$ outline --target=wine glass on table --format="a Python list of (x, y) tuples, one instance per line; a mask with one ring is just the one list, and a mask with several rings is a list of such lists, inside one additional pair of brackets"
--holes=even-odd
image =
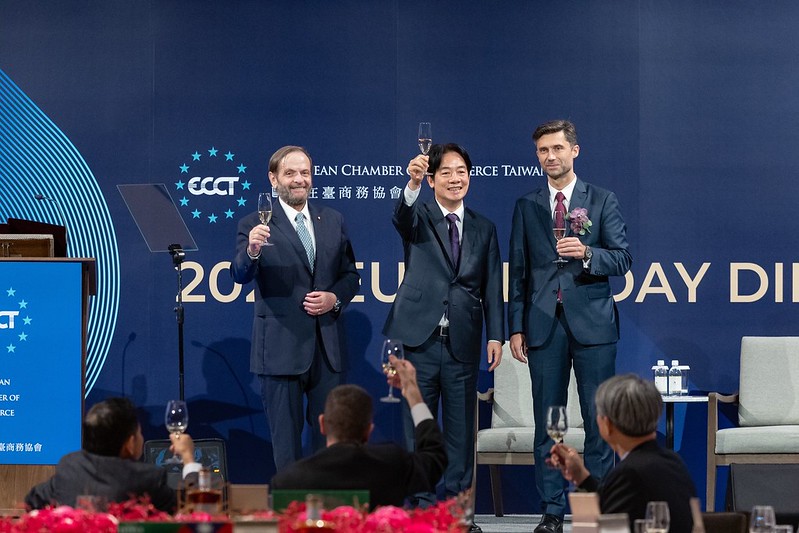
[(750, 533), (764, 533), (772, 531), (776, 523), (776, 521), (773, 507), (766, 505), (755, 505), (752, 510), (749, 529)]
[(647, 505), (645, 517), (645, 527), (647, 533), (668, 533), (670, 525), (670, 515), (668, 503), (664, 501), (650, 501)]
[[(432, 145), (432, 137), (431, 122), (419, 122), (418, 139), (418, 145), (420, 150), (423, 155), (428, 155), (430, 149)], [(425, 176), (430, 175), (425, 170)]]
[[(267, 192), (259, 193), (258, 202), (258, 213), (260, 221), (264, 225), (268, 225), (269, 221), (271, 220), (273, 207), (271, 193)], [(265, 241), (262, 246), (273, 246), (273, 244), (267, 241)]]
[[(386, 339), (383, 344), (381, 352), (381, 364), (384, 374), (389, 377), (395, 376), (397, 372), (388, 358), (392, 355), (399, 359), (404, 359), (404, 351), (402, 341), (397, 339)], [(394, 396), (393, 387), (389, 385), (388, 395), (380, 398), (380, 402), (389, 403), (396, 403), (400, 402), (400, 397)]]

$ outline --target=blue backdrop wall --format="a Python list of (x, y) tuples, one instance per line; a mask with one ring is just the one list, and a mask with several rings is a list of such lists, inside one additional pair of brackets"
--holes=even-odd
[[(315, 198), (345, 213), (362, 276), (362, 291), (346, 312), (351, 361), (350, 380), (379, 395), (386, 389), (378, 361), (380, 331), (398, 283), (403, 249), (389, 219), (409, 159), (416, 154), (416, 123), (431, 121), (435, 142), (459, 142), (469, 149), (476, 168), (467, 203), (496, 222), (505, 260), (514, 200), (543, 181), (530, 136), (537, 123), (565, 117), (577, 123), (581, 152), (575, 168), (580, 177), (617, 192), (628, 226), (634, 264), (630, 275), (614, 283), (623, 327), (617, 369), (648, 375), (655, 358), (677, 358), (690, 365), (693, 390), (736, 390), (740, 335), (795, 335), (799, 267), (794, 263), (792, 217), (796, 195), (799, 58), (795, 37), (799, 8), (794, 2), (634, 1), (322, 1), (290, 2), (173, 0), (169, 2), (4, 0), (0, 7), (0, 216), (68, 224), (71, 256), (98, 257), (99, 291), (92, 304), (87, 405), (110, 395), (128, 394), (144, 409), (146, 438), (163, 438), (162, 406), (178, 394), (177, 331), (173, 310), (177, 283), (169, 255), (150, 252), (116, 186), (124, 184), (164, 183), (198, 245), (185, 262), (186, 389), (194, 437), (225, 437), (234, 482), (266, 482), (273, 472), (270, 441), (255, 382), (248, 371), (251, 320), (250, 287), (234, 287), (227, 272), (239, 217), (253, 210), (258, 191), (266, 190), (267, 157), (282, 144), (303, 144), (315, 158)], [(677, 447), (689, 464), (700, 492), (704, 489), (705, 408), (678, 409)], [(504, 472), (508, 512), (537, 512), (531, 469)], [(397, 407), (378, 404), (376, 439), (398, 439), (401, 432)], [(479, 471), (478, 512), (488, 512), (487, 472)], [(35, 192), (58, 199), (63, 215), (52, 202), (36, 202)], [(491, 385), (491, 375), (481, 372), (480, 389)]]

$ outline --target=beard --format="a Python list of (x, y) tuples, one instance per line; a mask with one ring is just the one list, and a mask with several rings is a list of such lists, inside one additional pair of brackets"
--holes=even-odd
[[(306, 203), (308, 192), (308, 188), (296, 188), (292, 189), (291, 187), (277, 186), (278, 197), (286, 204), (294, 208), (301, 208)], [(301, 190), (305, 193), (302, 196), (292, 195), (292, 190)]]

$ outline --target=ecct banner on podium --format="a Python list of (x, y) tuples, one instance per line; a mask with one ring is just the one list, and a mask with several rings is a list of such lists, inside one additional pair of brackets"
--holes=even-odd
[(82, 393), (82, 265), (78, 262), (0, 262), (0, 464), (14, 465), (55, 464), (66, 453), (81, 449)]

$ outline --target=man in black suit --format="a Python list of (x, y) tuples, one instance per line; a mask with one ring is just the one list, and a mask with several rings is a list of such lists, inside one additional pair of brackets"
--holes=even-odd
[[(496, 229), (491, 221), (464, 206), (470, 182), (471, 159), (465, 149), (457, 144), (432, 145), (428, 156), (419, 155), (408, 164), (410, 179), (395, 209), (393, 222), (403, 241), (406, 271), (383, 329), (384, 335), (403, 341), (406, 358), (415, 365), (423, 398), (433, 413), (438, 413), (439, 399), (442, 399), (442, 422), (449, 464), (443, 477), (447, 498), (470, 487), (472, 478), (475, 398), (481, 351), (482, 327), (485, 320), (488, 370), (492, 371), (500, 363), (504, 332), (504, 309), (502, 291), (502, 268)], [(413, 438), (410, 414), (406, 404), (403, 408), (406, 440), (413, 450)], [(425, 174), (427, 183), (434, 192), (434, 199), (424, 204), (418, 199)], [(420, 500), (434, 500), (434, 494), (420, 495)]]
[[(317, 422), (329, 391), (343, 381), (344, 328), (340, 313), (358, 292), (360, 277), (356, 270), (353, 250), (339, 212), (307, 202), (312, 185), (312, 161), (306, 149), (296, 146), (286, 146), (274, 152), (269, 162), (269, 180), (279, 196), (268, 224), (261, 224), (257, 211), (239, 222), (236, 254), (231, 265), (232, 278), (241, 285), (255, 280), (256, 285), (250, 369), (261, 381), (262, 400), (270, 426), (275, 465), (279, 470), (302, 457), (302, 432), (306, 419), (312, 427), (311, 436), (314, 451), (325, 446)], [(304, 395), (307, 400), (307, 413), (304, 405)]]
[[(50, 505), (64, 505), (75, 506), (77, 497), (82, 495), (99, 496), (110, 502), (121, 502), (133, 497), (148, 495), (156, 508), (166, 512), (174, 512), (177, 504), (175, 490), (167, 485), (167, 473), (165, 469), (151, 464), (139, 462), (143, 449), (144, 442), (135, 408), (131, 402), (124, 398), (110, 398), (93, 406), (86, 415), (83, 424), (83, 450), (68, 454), (60, 460), (53, 477), (31, 489), (25, 499), (26, 505), (33, 509), (40, 509)], [(171, 450), (180, 457), (184, 465), (183, 478), (194, 477), (202, 466), (194, 461), (194, 444), (190, 436), (185, 433), (181, 435), (171, 434)]]
[(394, 444), (371, 445), (367, 443), (374, 426), (372, 400), (368, 393), (357, 385), (341, 385), (332, 390), (328, 396), (324, 412), (319, 418), (320, 427), (327, 440), (327, 447), (314, 455), (294, 463), (274, 476), (271, 482), (272, 489), (368, 489), (370, 493), (370, 507), (385, 505), (402, 506), (406, 497), (417, 492), (431, 490), (443, 472), (447, 461), (440, 430), (423, 400), (417, 383), (413, 365), (408, 360), (399, 360), (391, 355), (391, 362), (397, 371), (397, 376), (402, 393), (410, 406), (415, 424), (417, 451), (411, 453)]
[(694, 484), (684, 463), (675, 452), (660, 447), (656, 440), (656, 428), (662, 412), (662, 398), (654, 384), (633, 374), (611, 377), (597, 388), (595, 400), (598, 426), (601, 436), (622, 460), (601, 482), (589, 472), (575, 449), (561, 443), (553, 445), (548, 463), (559, 468), (566, 479), (577, 484), (579, 489), (599, 493), (601, 513), (627, 513), (632, 527), (634, 520), (644, 518), (648, 501), (666, 501), (669, 505), (671, 520), (669, 531), (673, 533), (690, 533), (692, 529), (692, 515), (689, 501), (697, 495)]

